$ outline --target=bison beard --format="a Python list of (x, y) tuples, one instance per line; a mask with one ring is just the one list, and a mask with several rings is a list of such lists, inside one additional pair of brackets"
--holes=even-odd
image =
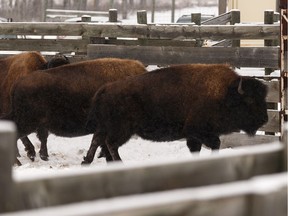
[(242, 130), (252, 136), (268, 119), (265, 97), (267, 93), (266, 86), (256, 79), (241, 77), (226, 65), (210, 65), (197, 64), (193, 65), (179, 65), (161, 69), (135, 77), (105, 85), (94, 96), (91, 109), (86, 126), (89, 131), (95, 131), (90, 148), (82, 164), (88, 164), (93, 161), (96, 150), (100, 145), (107, 161), (116, 160), (121, 160), (117, 149), (126, 142), (135, 134), (145, 139), (156, 141), (171, 141), (183, 138), (187, 138), (187, 146), (191, 152), (199, 152), (203, 143), (212, 149), (220, 149), (220, 135)]

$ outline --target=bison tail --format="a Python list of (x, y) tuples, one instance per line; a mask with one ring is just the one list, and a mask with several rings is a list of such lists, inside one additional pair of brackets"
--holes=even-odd
[(88, 119), (85, 126), (86, 130), (89, 134), (92, 133), (94, 133), (96, 131), (97, 125), (95, 119), (94, 121), (94, 117), (92, 113), (90, 113), (88, 117)]
[(101, 102), (100, 102), (102, 94), (105, 92), (105, 87), (104, 89), (103, 87), (99, 89), (93, 98), (90, 109), (87, 119), (85, 129), (86, 127), (87, 132), (92, 133), (93, 133), (96, 131), (97, 127), (97, 122), (99, 122), (101, 118), (99, 117), (100, 115), (101, 106)]

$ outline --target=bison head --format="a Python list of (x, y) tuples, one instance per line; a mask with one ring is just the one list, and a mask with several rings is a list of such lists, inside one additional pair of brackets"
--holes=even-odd
[(248, 78), (240, 77), (231, 84), (228, 90), (225, 104), (228, 109), (229, 117), (231, 115), (232, 127), (236, 129), (245, 131), (249, 135), (255, 135), (256, 131), (268, 121), (267, 107), (266, 103), (267, 87), (260, 81), (253, 78)]
[(69, 59), (64, 55), (58, 54), (56, 55), (47, 62), (47, 69), (52, 68), (53, 68), (63, 65), (68, 64), (70, 63)]

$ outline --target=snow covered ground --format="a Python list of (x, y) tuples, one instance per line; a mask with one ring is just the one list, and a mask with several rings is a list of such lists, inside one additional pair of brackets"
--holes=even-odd
[[(21, 179), (30, 178), (34, 176), (40, 177), (67, 171), (73, 169), (77, 169), (81, 167), (81, 162), (86, 153), (89, 148), (92, 137), (92, 135), (82, 136), (83, 137), (70, 138), (58, 137), (51, 134), (48, 139), (48, 145), (49, 161), (42, 161), (39, 156), (40, 141), (37, 138), (35, 134), (31, 134), (29, 137), (35, 147), (37, 154), (35, 161), (33, 162), (27, 157), (22, 143), (19, 141), (17, 142), (21, 157), (17, 159), (21, 160), (22, 166), (13, 166), (13, 172), (15, 179)], [(184, 140), (169, 142), (151, 142), (134, 136), (130, 141), (119, 148), (119, 153), (123, 160), (123, 164), (143, 163), (157, 161), (173, 160), (189, 158), (197, 156), (191, 154), (188, 149)], [(85, 166), (85, 169), (96, 169), (100, 167), (107, 166), (107, 164), (104, 158), (97, 159), (96, 155), (93, 162), (89, 167)], [(211, 154), (211, 151), (203, 147), (200, 153), (200, 157), (203, 155)], [(98, 154), (100, 149), (95, 153)]]

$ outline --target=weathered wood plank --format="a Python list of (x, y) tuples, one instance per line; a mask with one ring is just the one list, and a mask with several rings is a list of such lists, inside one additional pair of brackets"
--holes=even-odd
[[(136, 194), (191, 187), (196, 187), (214, 184), (219, 184), (247, 179), (257, 175), (269, 174), (281, 172), (283, 167), (283, 145), (278, 143), (243, 148), (239, 151), (224, 152), (220, 154), (215, 154), (205, 157), (192, 156), (190, 160), (180, 160), (172, 162), (158, 163), (142, 165), (118, 166), (109, 166), (103, 170), (88, 171), (88, 170), (76, 173), (74, 172), (69, 175), (57, 176), (53, 178), (37, 179), (17, 182), (18, 197), (25, 203), (27, 209), (64, 204), (82, 201)], [(126, 183), (133, 182), (133, 184)]]
[(13, 39), (9, 40), (0, 40), (0, 50), (5, 51), (3, 50), (10, 51), (52, 51), (65, 53), (66, 52), (81, 52), (86, 53), (87, 49), (87, 45), (89, 42), (88, 40), (84, 40), (78, 39), (79, 40), (67, 39), (61, 39), (63, 40), (55, 39)]
[(243, 146), (250, 146), (264, 144), (268, 143), (275, 142), (279, 141), (280, 137), (279, 136), (269, 135), (257, 135), (252, 137), (245, 134), (239, 133), (232, 133), (232, 134), (220, 136), (221, 144), (220, 148), (222, 149), (229, 148), (233, 148)]
[(102, 38), (97, 38), (93, 37), (89, 39), (92, 44), (100, 44), (117, 45), (121, 45), (134, 46), (138, 45), (145, 46), (172, 46), (189, 47), (193, 47), (196, 45), (196, 41), (194, 40), (180, 40), (160, 39), (151, 39), (141, 40), (133, 39), (135, 40), (123, 39), (114, 39), (108, 38), (110, 39)]
[(78, 10), (70, 10), (54, 9), (46, 9), (46, 13), (48, 17), (49, 14), (55, 15), (56, 14), (65, 14), (81, 16), (82, 15), (101, 16), (105, 16), (108, 17), (109, 13), (104, 11), (92, 11), (84, 10), (86, 11)]
[(92, 37), (120, 37), (156, 39), (208, 39), (212, 40), (231, 39), (278, 39), (279, 35), (279, 24), (269, 25), (211, 25), (196, 26), (194, 25), (175, 25), (135, 24), (133, 25), (129, 24), (109, 23), (103, 24), (97, 23), (72, 23), (50, 22), (28, 23), (12, 22), (10, 23), (0, 23), (0, 33), (6, 35), (66, 35), (75, 36), (73, 35)]
[(153, 216), (157, 215), (174, 216), (190, 215), (205, 216), (242, 216), (246, 215), (261, 216), (269, 216), (273, 215), (282, 216), (287, 216), (287, 173), (281, 173), (268, 176), (264, 176), (256, 177), (246, 181), (241, 181), (227, 184), (217, 185), (195, 188), (182, 189), (134, 196), (129, 196), (103, 200), (77, 203), (78, 204), (54, 207), (47, 209), (40, 209), (12, 214), (8, 216), (24, 216), (55, 215), (62, 214), (60, 215), (97, 216)]
[(166, 47), (144, 46), (124, 46), (104, 45), (92, 44), (87, 46), (87, 54), (89, 58), (115, 57), (135, 59), (139, 60), (148, 65), (168, 65), (175, 64), (198, 63), (229, 63), (232, 65), (242, 67), (271, 67), (278, 68), (279, 48), (275, 47), (260, 47), (256, 48), (240, 47), (193, 47)]
[(280, 93), (279, 95), (280, 89), (280, 85), (279, 81), (268, 81), (270, 82), (265, 82), (265, 84), (266, 84), (268, 88), (268, 92), (266, 100), (269, 102), (275, 103), (279, 103), (280, 101)]
[(12, 166), (14, 163), (16, 156), (16, 127), (14, 123), (6, 121), (0, 121), (0, 183), (1, 187), (0, 192), (0, 213), (13, 210), (14, 206), (14, 200), (15, 198), (13, 192), (14, 192), (12, 176)]
[(259, 129), (260, 131), (271, 132), (280, 132), (280, 115), (279, 111), (273, 110), (268, 110), (268, 121), (264, 126)]
[(214, 17), (202, 22), (201, 25), (225, 25), (229, 22), (231, 21), (231, 12), (226, 12), (228, 13), (224, 13), (216, 17)]

